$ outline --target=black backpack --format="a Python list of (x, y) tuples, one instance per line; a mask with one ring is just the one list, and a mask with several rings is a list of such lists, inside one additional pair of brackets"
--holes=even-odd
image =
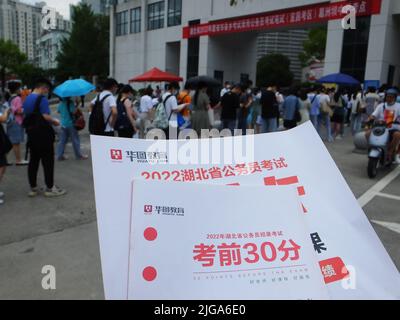
[(107, 94), (104, 98), (100, 100), (100, 94), (97, 98), (89, 119), (89, 130), (90, 134), (95, 135), (104, 135), (107, 125), (111, 117), (112, 113), (111, 111), (106, 121), (105, 122), (103, 108), (103, 104), (106, 99), (111, 96), (111, 94)]
[(35, 103), (33, 112), (29, 114), (24, 118), (22, 126), (25, 128), (28, 138), (28, 147), (46, 147), (53, 144), (55, 140), (55, 132), (52, 126), (43, 116), (40, 111), (40, 106), (43, 96), (39, 95)]
[(118, 113), (117, 120), (115, 126), (115, 130), (120, 130), (131, 129), (132, 127), (132, 125), (130, 121), (126, 111), (125, 104), (126, 99), (124, 99), (118, 101), (117, 106)]

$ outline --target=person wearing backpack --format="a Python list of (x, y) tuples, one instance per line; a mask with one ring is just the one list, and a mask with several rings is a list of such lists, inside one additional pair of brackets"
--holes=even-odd
[(50, 106), (47, 98), (52, 84), (46, 79), (40, 79), (36, 81), (34, 90), (26, 99), (23, 105), (25, 117), (23, 122), (28, 138), (28, 146), (30, 154), (28, 169), (28, 177), (31, 190), (28, 195), (30, 197), (37, 197), (39, 190), (37, 183), (37, 177), (40, 161), (43, 165), (46, 187), (44, 194), (47, 197), (56, 197), (66, 195), (66, 190), (60, 189), (54, 185), (54, 165), (55, 159), (54, 148), (55, 134), (52, 126), (59, 126), (60, 122), (51, 116)]
[(114, 137), (114, 126), (117, 119), (118, 114), (117, 107), (117, 102), (114, 96), (117, 93), (119, 85), (115, 79), (109, 78), (104, 82), (103, 86), (103, 90), (91, 103), (89, 108), (90, 112), (89, 121), (89, 130), (90, 134), (95, 135)]
[(181, 112), (182, 117), (185, 122), (181, 129), (187, 129), (191, 128), (192, 125), (191, 120), (192, 112), (191, 108), (193, 107), (192, 102), (192, 96), (195, 97), (193, 93), (193, 96), (191, 90), (191, 86), (189, 84), (185, 84), (184, 90), (182, 90), (179, 94), (177, 98), (178, 102), (179, 105), (186, 104), (190, 105), (189, 106), (189, 107), (184, 108)]
[(87, 160), (89, 156), (81, 154), (80, 140), (79, 136), (78, 131), (75, 127), (75, 120), (74, 115), (78, 109), (77, 108), (71, 98), (67, 97), (68, 98), (63, 98), (58, 106), (58, 112), (61, 117), (61, 130), (60, 137), (56, 153), (57, 153), (56, 157), (58, 161), (64, 161), (68, 158), (64, 155), (66, 145), (68, 142), (69, 138), (71, 138), (72, 143), (76, 159), (79, 160)]
[(118, 133), (118, 137), (123, 138), (131, 138), (134, 136), (136, 129), (136, 117), (134, 112), (133, 107), (132, 99), (134, 92), (133, 88), (129, 85), (125, 85), (120, 91), (117, 101), (117, 108), (118, 114), (115, 126), (115, 129)]
[(11, 95), (8, 101), (8, 104), (10, 108), (10, 115), (9, 120), (7, 124), (7, 134), (12, 144), (17, 166), (23, 166), (28, 165), (28, 161), (21, 159), (21, 145), (25, 139), (25, 132), (22, 126), (23, 120), (23, 104), (20, 95), (19, 97), (21, 84), (17, 82), (11, 82), (7, 85)]
[(156, 128), (164, 131), (167, 141), (169, 138), (169, 129), (170, 127), (178, 129), (178, 115), (176, 115), (191, 104), (185, 104), (179, 105), (176, 96), (179, 91), (179, 85), (177, 82), (173, 82), (168, 85), (168, 89), (166, 93), (162, 96), (162, 101), (157, 107), (155, 119), (153, 123)]

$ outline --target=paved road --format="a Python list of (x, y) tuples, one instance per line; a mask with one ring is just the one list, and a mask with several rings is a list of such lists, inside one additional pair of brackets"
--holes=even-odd
[[(68, 196), (59, 199), (27, 198), (26, 168), (10, 167), (0, 187), (7, 192), (6, 204), (0, 208), (0, 299), (104, 299), (103, 292), (95, 211), (91, 165), (90, 161), (82, 162), (71, 160), (56, 164), (56, 182), (69, 190)], [(400, 170), (382, 172), (376, 180), (370, 181), (366, 175), (366, 155), (354, 153), (351, 138), (332, 144), (328, 148), (356, 196), (362, 203), (369, 219), (377, 222), (373, 226), (398, 268), (400, 268)], [(44, 265), (54, 265), (57, 271), (57, 290), (46, 291), (41, 288), (42, 275), (41, 270)], [(89, 154), (89, 140), (86, 134), (83, 138), (84, 151)], [(67, 154), (73, 158), (71, 145)]]

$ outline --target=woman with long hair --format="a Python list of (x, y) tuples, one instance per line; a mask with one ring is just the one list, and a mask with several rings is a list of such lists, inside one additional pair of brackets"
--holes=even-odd
[(201, 137), (201, 130), (206, 129), (210, 130), (211, 126), (208, 111), (211, 108), (210, 103), (210, 99), (206, 92), (208, 88), (206, 83), (199, 83), (199, 84), (193, 99), (193, 109), (191, 121), (192, 123), (192, 129), (195, 130), (199, 138)]
[(351, 104), (352, 108), (351, 113), (351, 130), (353, 135), (354, 135), (361, 131), (362, 123), (362, 115), (365, 109), (363, 106), (363, 94), (361, 86), (354, 91), (354, 92), (351, 97)]
[(310, 100), (305, 89), (304, 89), (299, 92), (300, 108), (299, 112), (300, 112), (302, 118), (300, 123), (299, 124), (299, 125), (304, 123), (310, 120), (311, 101)]
[(133, 109), (133, 104), (132, 100), (134, 93), (134, 89), (129, 85), (125, 85), (119, 90), (119, 95), (117, 99), (117, 107), (118, 113), (117, 120), (115, 124), (114, 128), (118, 133), (119, 138), (132, 138), (135, 133), (136, 129), (136, 117), (135, 113)]
[(333, 115), (331, 120), (333, 124), (333, 135), (334, 139), (343, 139), (342, 135), (344, 131), (344, 125), (346, 113), (346, 106), (344, 100), (343, 102), (342, 93), (339, 89), (334, 95), (331, 102), (331, 107), (333, 110)]

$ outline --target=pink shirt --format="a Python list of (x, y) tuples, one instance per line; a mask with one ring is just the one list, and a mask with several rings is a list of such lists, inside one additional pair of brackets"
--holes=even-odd
[(21, 97), (18, 96), (14, 97), (13, 95), (11, 103), (11, 110), (15, 117), (15, 121), (20, 125), (22, 125), (23, 121), (23, 106)]

